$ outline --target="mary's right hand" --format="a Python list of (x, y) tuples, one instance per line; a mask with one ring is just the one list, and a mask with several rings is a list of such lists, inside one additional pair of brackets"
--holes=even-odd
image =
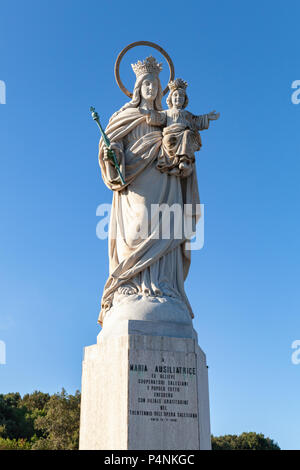
[(103, 161), (108, 162), (112, 165), (114, 166), (114, 160), (113, 155), (114, 157), (113, 151), (115, 154), (116, 159), (118, 163), (119, 165), (120, 163), (120, 154), (118, 150), (118, 148), (111, 149), (104, 146), (103, 151)]
[(106, 161), (112, 161), (113, 156), (112, 152), (108, 147), (104, 147), (103, 152), (103, 160)]

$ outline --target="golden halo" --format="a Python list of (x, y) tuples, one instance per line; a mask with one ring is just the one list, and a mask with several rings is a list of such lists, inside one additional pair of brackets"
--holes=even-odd
[[(121, 80), (119, 71), (119, 67), (122, 59), (127, 52), (131, 49), (137, 46), (147, 46), (152, 47), (160, 52), (164, 56), (167, 61), (169, 66), (170, 72), (169, 82), (173, 80), (175, 75), (174, 70), (174, 66), (172, 61), (170, 57), (164, 49), (158, 45), (152, 42), (146, 41), (139, 41), (132, 43), (125, 47), (119, 54), (115, 63), (115, 78), (118, 85), (121, 90), (130, 98), (134, 95), (126, 89)], [(168, 85), (163, 92), (163, 97), (168, 91)]]

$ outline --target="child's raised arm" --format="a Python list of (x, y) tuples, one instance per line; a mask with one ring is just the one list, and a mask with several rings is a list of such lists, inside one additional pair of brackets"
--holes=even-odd
[(213, 120), (217, 120), (220, 116), (220, 113), (216, 113), (216, 111), (213, 111), (207, 114), (197, 116), (193, 115), (193, 120), (194, 124), (198, 130), (201, 130), (208, 129), (209, 125), (209, 122)]

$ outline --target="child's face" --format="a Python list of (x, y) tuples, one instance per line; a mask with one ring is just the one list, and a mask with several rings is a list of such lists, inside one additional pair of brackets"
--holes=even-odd
[(172, 95), (172, 103), (173, 107), (180, 108), (182, 108), (185, 102), (185, 91), (181, 89), (178, 89), (174, 91)]

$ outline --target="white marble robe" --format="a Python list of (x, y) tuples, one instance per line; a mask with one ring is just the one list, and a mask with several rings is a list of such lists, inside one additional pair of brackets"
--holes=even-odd
[(112, 118), (109, 123), (106, 132), (117, 155), (126, 184), (122, 186), (116, 182), (117, 173), (111, 164), (103, 160), (103, 141), (100, 139), (99, 152), (99, 162), (104, 182), (113, 192), (112, 208), (109, 235), (109, 277), (105, 285), (101, 305), (101, 310), (98, 321), (101, 325), (105, 316), (114, 303), (114, 293), (119, 292), (129, 294), (136, 293), (153, 296), (178, 297), (186, 303), (192, 317), (193, 313), (184, 289), (184, 281), (188, 273), (190, 264), (190, 251), (186, 250), (184, 233), (181, 238), (172, 237), (173, 225), (170, 239), (157, 238), (157, 231), (161, 229), (162, 221), (157, 218), (154, 224), (148, 219), (148, 237), (136, 237), (136, 227), (144, 227), (145, 215), (151, 213), (151, 204), (166, 204), (170, 206), (178, 203), (182, 209), (184, 204), (193, 204), (192, 219), (196, 223), (196, 204), (200, 203), (195, 166), (193, 173), (185, 180), (160, 172), (156, 167), (162, 140), (161, 128), (147, 124), (145, 115), (141, 114), (138, 108), (128, 108)]

